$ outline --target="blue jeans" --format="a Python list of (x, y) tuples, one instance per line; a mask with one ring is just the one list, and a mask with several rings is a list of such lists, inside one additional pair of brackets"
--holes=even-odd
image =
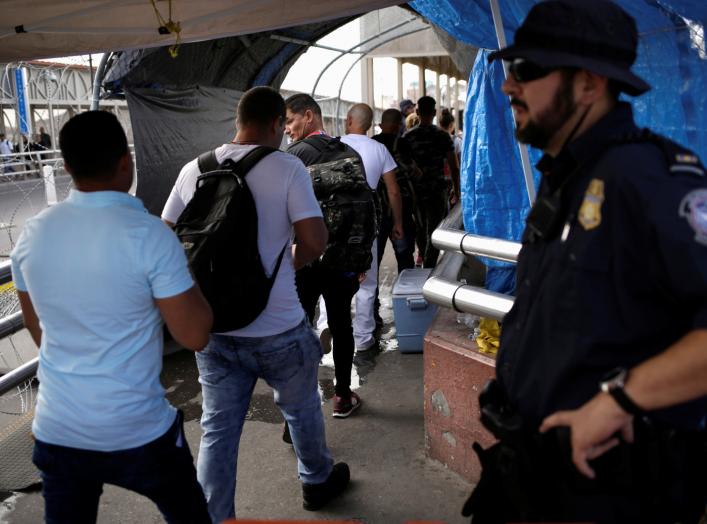
[(36, 440), (33, 453), (33, 462), (39, 468), (43, 484), (42, 490), (45, 501), (45, 523), (50, 524), (92, 524), (96, 522), (99, 500), (105, 482), (140, 493), (155, 502), (167, 522), (176, 524), (211, 523), (202, 490), (197, 481), (191, 454), (183, 432), (181, 411), (171, 428), (161, 437), (140, 447), (112, 452), (103, 452), (53, 445)]
[(196, 356), (203, 397), (202, 436), (197, 465), (198, 478), (204, 490), (212, 520), (216, 522), (235, 517), (235, 499), (237, 460), (240, 437), (254, 387), (258, 378), (264, 379), (274, 390), (274, 399), (288, 424), (298, 462), (299, 477), (304, 483), (313, 484), (324, 482), (332, 471), (333, 461), (326, 444), (324, 422), (317, 382), (318, 365), (322, 355), (321, 346), (307, 322), (303, 322), (296, 327), (277, 335), (256, 338), (212, 335), (206, 348)]

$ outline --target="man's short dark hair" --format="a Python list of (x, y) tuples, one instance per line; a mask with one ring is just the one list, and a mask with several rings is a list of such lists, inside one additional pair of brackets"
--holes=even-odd
[(69, 167), (73, 177), (83, 179), (109, 178), (114, 175), (120, 161), (129, 151), (126, 135), (120, 123), (114, 114), (104, 111), (88, 111), (72, 117), (61, 129), (59, 137), (59, 145), (65, 162)]
[(398, 110), (394, 108), (385, 110), (382, 114), (381, 119), (381, 124), (386, 124), (399, 125), (402, 121), (402, 113)]
[(309, 110), (321, 119), (322, 115), (321, 109), (318, 103), (309, 95), (303, 93), (299, 93), (291, 96), (286, 99), (285, 104), (287, 109), (296, 114), (304, 114), (308, 110)]
[(435, 99), (429, 96), (422, 96), (417, 103), (417, 110), (420, 115), (430, 115), (435, 113), (436, 109), (436, 103)]
[(275, 120), (279, 118), (284, 120), (285, 116), (285, 104), (283, 99), (279, 92), (270, 87), (264, 86), (258, 86), (250, 89), (244, 93), (239, 102), (236, 117), (239, 126), (253, 126), (263, 128), (267, 127)]
[(449, 109), (444, 109), (441, 113), (439, 124), (445, 130), (449, 128), (451, 124), (455, 122), (455, 118)]

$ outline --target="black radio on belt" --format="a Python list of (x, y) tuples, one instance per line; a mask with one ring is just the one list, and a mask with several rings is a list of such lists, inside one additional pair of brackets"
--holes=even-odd
[(530, 211), (526, 220), (526, 224), (528, 229), (531, 234), (530, 238), (531, 242), (539, 239), (546, 240), (553, 237), (558, 233), (563, 221), (563, 217), (561, 211), (562, 204), (561, 191), (557, 190), (551, 194), (539, 198), (535, 203)]

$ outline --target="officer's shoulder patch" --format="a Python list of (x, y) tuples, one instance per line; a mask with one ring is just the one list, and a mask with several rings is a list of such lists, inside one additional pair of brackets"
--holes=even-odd
[(690, 150), (671, 140), (648, 129), (644, 128), (615, 138), (613, 142), (617, 144), (644, 143), (651, 143), (660, 149), (664, 156), (671, 174), (685, 174), (702, 177), (705, 177), (705, 170), (700, 161), (699, 157)]
[(695, 241), (701, 244), (707, 245), (707, 188), (691, 190), (682, 200), (679, 207), (679, 213), (681, 217), (684, 217), (695, 232)]
[(669, 163), (669, 169), (671, 173), (687, 173), (699, 176), (704, 177), (705, 173), (698, 157), (690, 152), (676, 152), (674, 157), (675, 159), (673, 163)]

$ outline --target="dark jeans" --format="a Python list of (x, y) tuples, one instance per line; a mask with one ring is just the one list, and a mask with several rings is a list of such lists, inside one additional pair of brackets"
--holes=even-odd
[(346, 397), (350, 395), (351, 374), (355, 349), (351, 316), (351, 302), (359, 287), (357, 274), (349, 274), (322, 268), (317, 262), (296, 272), (296, 283), (300, 301), (311, 323), (314, 322), (315, 310), (319, 297), (323, 296), (325, 302), (328, 320), (328, 324), (332, 338), (336, 381), (335, 390), (336, 395)]
[(155, 503), (168, 523), (211, 523), (202, 489), (198, 483), (192, 457), (184, 435), (182, 414), (180, 411), (172, 427), (161, 437), (140, 447), (112, 452), (105, 452), (66, 447), (36, 441), (33, 454), (33, 462), (39, 468), (43, 484), (43, 494), (45, 501), (45, 523), (50, 524), (83, 524), (96, 522), (99, 500), (104, 483), (116, 485), (136, 492), (149, 498)]
[[(428, 268), (435, 268), (439, 254), (439, 250), (432, 245), (431, 236), (433, 232), (448, 213), (448, 203), (447, 196), (444, 188), (437, 191), (428, 191), (425, 193), (420, 189), (418, 192), (418, 201), (419, 213), (422, 223), (418, 225), (416, 237), (419, 249), (423, 257), (423, 267)], [(421, 199), (420, 195), (424, 195)]]

